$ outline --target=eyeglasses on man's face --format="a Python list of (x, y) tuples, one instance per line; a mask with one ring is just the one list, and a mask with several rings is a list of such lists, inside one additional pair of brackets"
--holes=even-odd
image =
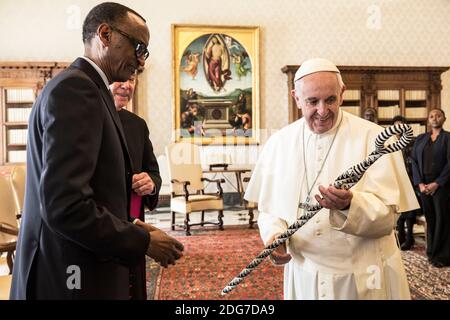
[(111, 26), (110, 26), (112, 30), (116, 31), (117, 32), (128, 39), (135, 49), (136, 56), (139, 58), (143, 57), (145, 61), (149, 56), (149, 52), (145, 44), (142, 42), (136, 39), (125, 32), (115, 27)]

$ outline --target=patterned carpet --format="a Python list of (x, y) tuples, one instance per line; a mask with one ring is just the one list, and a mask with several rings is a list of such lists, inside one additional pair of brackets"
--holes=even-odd
[(402, 256), (407, 274), (408, 281), (410, 286), (411, 296), (413, 300), (450, 300), (450, 267), (440, 268), (436, 268), (429, 263), (426, 254), (424, 245), (416, 245), (413, 250), (407, 251), (402, 251)]
[[(147, 266), (147, 276), (148, 298), (160, 300), (199, 300), (226, 299), (237, 300), (246, 299), (277, 300), (283, 298), (282, 290), (283, 268), (274, 266), (266, 259), (250, 276), (251, 282), (246, 280), (230, 293), (224, 297), (220, 297), (220, 291), (263, 247), (257, 229), (249, 229), (245, 226), (234, 226), (226, 228), (226, 232), (213, 229), (207, 231), (193, 230), (192, 236), (186, 237), (182, 231), (169, 232), (185, 245), (185, 255), (176, 266), (163, 269), (149, 259)], [(423, 245), (416, 245), (414, 250), (402, 252), (404, 262), (410, 287), (412, 299), (417, 300), (426, 300), (430, 299), (443, 300), (450, 300), (450, 268), (435, 268), (428, 263)]]
[[(220, 296), (221, 289), (235, 276), (239, 273), (246, 263), (262, 249), (262, 243), (257, 230), (251, 230), (246, 226), (228, 226), (225, 231), (220, 231), (213, 227), (207, 231), (198, 231), (194, 229), (191, 236), (187, 237), (183, 232), (170, 232), (185, 245), (185, 255), (177, 265), (162, 270), (155, 279), (157, 283), (155, 287), (148, 288), (148, 298), (167, 300), (177, 299), (182, 300), (201, 300), (230, 299), (235, 300), (246, 299), (277, 300), (282, 299), (282, 284), (283, 276), (281, 267), (275, 267), (268, 261), (264, 261), (251, 275), (251, 281), (245, 281), (224, 298)], [(155, 270), (155, 263), (149, 263), (147, 269)]]

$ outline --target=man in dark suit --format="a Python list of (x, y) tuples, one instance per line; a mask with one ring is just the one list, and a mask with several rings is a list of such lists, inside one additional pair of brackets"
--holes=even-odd
[(115, 81), (126, 81), (138, 68), (142, 68), (148, 55), (149, 32), (144, 19), (131, 9), (116, 3), (101, 3), (89, 12), (83, 24), (84, 57), (78, 59), (68, 68), (48, 83), (36, 101), (30, 117), (27, 156), (27, 177), (25, 202), (14, 267), (11, 294), (11, 299), (129, 299), (129, 269), (138, 264), (146, 253), (164, 266), (174, 263), (182, 255), (183, 245), (160, 230), (154, 230), (146, 225), (136, 226), (129, 216), (129, 194), (133, 169), (122, 127), (108, 85)]
[[(414, 234), (413, 235), (414, 225), (416, 222), (416, 216), (422, 214), (420, 209), (417, 209), (408, 211), (404, 212), (401, 212), (397, 220), (398, 242), (399, 240), (400, 247), (403, 251), (411, 249), (415, 243)], [(405, 148), (401, 150), (407, 174), (413, 186), (414, 186), (413, 180), (412, 165), (413, 159), (412, 161), (411, 154), (414, 146), (415, 138), (412, 138), (410, 142)], [(407, 124), (406, 118), (400, 115), (396, 115), (392, 120), (392, 125), (403, 124)], [(417, 186), (414, 190), (419, 203), (420, 203), (420, 194)], [(397, 135), (397, 138), (400, 139), (400, 135)], [(405, 224), (406, 226), (406, 232), (405, 229)]]
[[(144, 207), (153, 210), (156, 206), (158, 202), (158, 196), (162, 181), (159, 171), (158, 163), (153, 151), (153, 147), (149, 137), (149, 131), (145, 120), (125, 109), (133, 99), (136, 81), (136, 75), (133, 75), (128, 81), (122, 82), (115, 82), (109, 86), (113, 96), (116, 109), (123, 127), (126, 140), (133, 167), (130, 216), (136, 220), (136, 224), (140, 225), (145, 222)], [(143, 255), (141, 263), (131, 270), (130, 275), (131, 294), (132, 299), (143, 300), (147, 299), (146, 288), (146, 281), (145, 258)]]
[(156, 157), (153, 151), (153, 145), (149, 138), (149, 130), (144, 119), (131, 112), (126, 109), (133, 99), (136, 81), (136, 74), (133, 74), (127, 81), (121, 82), (115, 82), (110, 85), (110, 89), (112, 93), (116, 110), (117, 110), (123, 127), (128, 149), (134, 170), (132, 179), (133, 183), (137, 183), (140, 188), (134, 190), (136, 194), (143, 197), (140, 213), (138, 218), (143, 221), (144, 205), (151, 210), (156, 207), (158, 199), (158, 195), (162, 182)]

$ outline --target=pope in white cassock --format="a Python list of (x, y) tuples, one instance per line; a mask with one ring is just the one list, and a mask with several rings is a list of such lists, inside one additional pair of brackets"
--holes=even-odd
[(345, 89), (339, 70), (332, 62), (324, 59), (311, 59), (304, 62), (295, 74), (293, 96), (303, 115), (301, 119), (280, 130), (267, 141), (257, 163), (245, 195), (246, 200), (257, 202), (260, 214), (258, 222), (262, 239), (266, 244), (270, 243), (303, 213), (298, 207), (300, 202), (319, 202), (324, 208), (290, 238), (285, 246), (281, 246), (269, 256), (275, 264), (284, 265), (284, 299), (410, 299), (409, 287), (394, 232), (395, 212), (403, 212), (418, 208), (418, 204), (406, 172), (400, 152), (384, 155), (371, 166), (359, 182), (351, 190), (338, 190), (330, 185), (342, 172), (366, 158), (375, 148), (374, 142), (382, 127), (340, 110)]

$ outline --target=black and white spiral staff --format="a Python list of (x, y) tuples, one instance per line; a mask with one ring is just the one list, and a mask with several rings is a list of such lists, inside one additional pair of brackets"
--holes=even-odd
[[(409, 144), (413, 137), (413, 132), (410, 126), (406, 124), (399, 124), (387, 128), (378, 135), (375, 142), (375, 149), (366, 159), (350, 168), (340, 175), (334, 182), (334, 187), (341, 189), (349, 189), (355, 185), (361, 178), (368, 168), (383, 155), (401, 150)], [(322, 205), (318, 204), (311, 206), (304, 203), (300, 203), (299, 207), (304, 209), (304, 214), (297, 219), (298, 220), (288, 227), (287, 231), (277, 237), (270, 245), (266, 246), (262, 252), (242, 270), (238, 276), (236, 277), (222, 290), (221, 295), (229, 293), (267, 257), (278, 247), (284, 243), (300, 228), (322, 209)], [(402, 135), (398, 141), (385, 147), (384, 144), (392, 135)]]

